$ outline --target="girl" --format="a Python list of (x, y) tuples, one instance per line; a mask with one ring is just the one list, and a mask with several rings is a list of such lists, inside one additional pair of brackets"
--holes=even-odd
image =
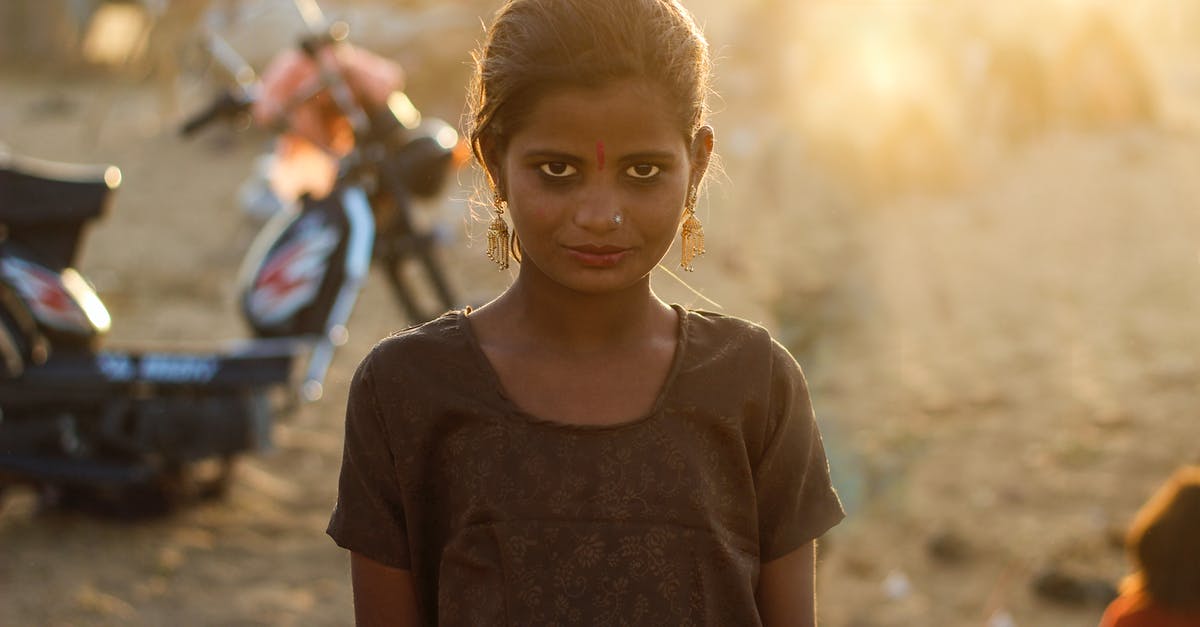
[(1126, 544), (1137, 570), (1124, 581), (1120, 596), (1110, 604), (1100, 623), (1100, 627), (1200, 627), (1200, 466), (1185, 466), (1176, 472), (1138, 512), (1128, 534)]
[(814, 540), (842, 518), (803, 377), (794, 359), (761, 328), (743, 320), (664, 304), (651, 289), (650, 274), (681, 231), (685, 268), (704, 246), (693, 206), (713, 149), (713, 130), (704, 124), (709, 68), (707, 44), (691, 16), (675, 0), (510, 0), (498, 13), (478, 58), (467, 132), (495, 196), (495, 216), (489, 231), (489, 256), (505, 268), (511, 255), (521, 262), (515, 281), (499, 298), (476, 310), (453, 312), (380, 342), (360, 365), (349, 394), (344, 461), (329, 534), (350, 552), (358, 624), (531, 625), (535, 624), (814, 625)]

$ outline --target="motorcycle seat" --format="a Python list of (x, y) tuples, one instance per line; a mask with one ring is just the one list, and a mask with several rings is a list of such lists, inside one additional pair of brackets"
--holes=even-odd
[(29, 227), (65, 223), (79, 223), (101, 216), (106, 208), (112, 192), (120, 185), (121, 171), (114, 166), (67, 164), (27, 158), (16, 158), (0, 152), (0, 221), (12, 227)]

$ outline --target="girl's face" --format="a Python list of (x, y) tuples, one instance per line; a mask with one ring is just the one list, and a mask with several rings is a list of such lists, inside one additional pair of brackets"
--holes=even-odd
[(582, 293), (603, 293), (647, 283), (649, 274), (665, 255), (677, 232), (689, 187), (700, 183), (712, 149), (712, 130), (704, 126), (690, 143), (683, 135), (666, 99), (658, 88), (642, 81), (620, 80), (595, 88), (566, 88), (552, 91), (538, 100), (500, 154), (489, 160), (489, 170), (507, 202), (522, 253), (521, 274), (525, 278), (544, 277), (559, 285)]

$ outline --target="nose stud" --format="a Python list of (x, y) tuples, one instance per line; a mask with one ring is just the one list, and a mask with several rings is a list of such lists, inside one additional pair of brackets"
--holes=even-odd
[(614, 215), (612, 219), (613, 223), (617, 225), (621, 225), (623, 223), (624, 219), (622, 215), (618, 213)]

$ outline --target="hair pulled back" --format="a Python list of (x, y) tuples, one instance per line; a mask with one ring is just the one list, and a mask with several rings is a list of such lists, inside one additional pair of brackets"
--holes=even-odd
[(1200, 466), (1185, 466), (1172, 475), (1170, 479), (1139, 511), (1130, 528), (1127, 543), (1132, 558), (1140, 568), (1127, 584), (1143, 590), (1158, 603), (1165, 607), (1182, 611), (1200, 611)]
[(523, 117), (546, 92), (565, 87), (597, 87), (618, 79), (642, 79), (661, 88), (675, 110), (681, 133), (690, 140), (707, 115), (706, 99), (710, 88), (711, 63), (706, 40), (690, 13), (675, 0), (509, 0), (498, 12), (480, 50), (475, 53), (475, 74), (470, 91), (465, 130), (477, 158), (485, 165), (484, 142), (488, 139), (499, 152), (522, 123)]

